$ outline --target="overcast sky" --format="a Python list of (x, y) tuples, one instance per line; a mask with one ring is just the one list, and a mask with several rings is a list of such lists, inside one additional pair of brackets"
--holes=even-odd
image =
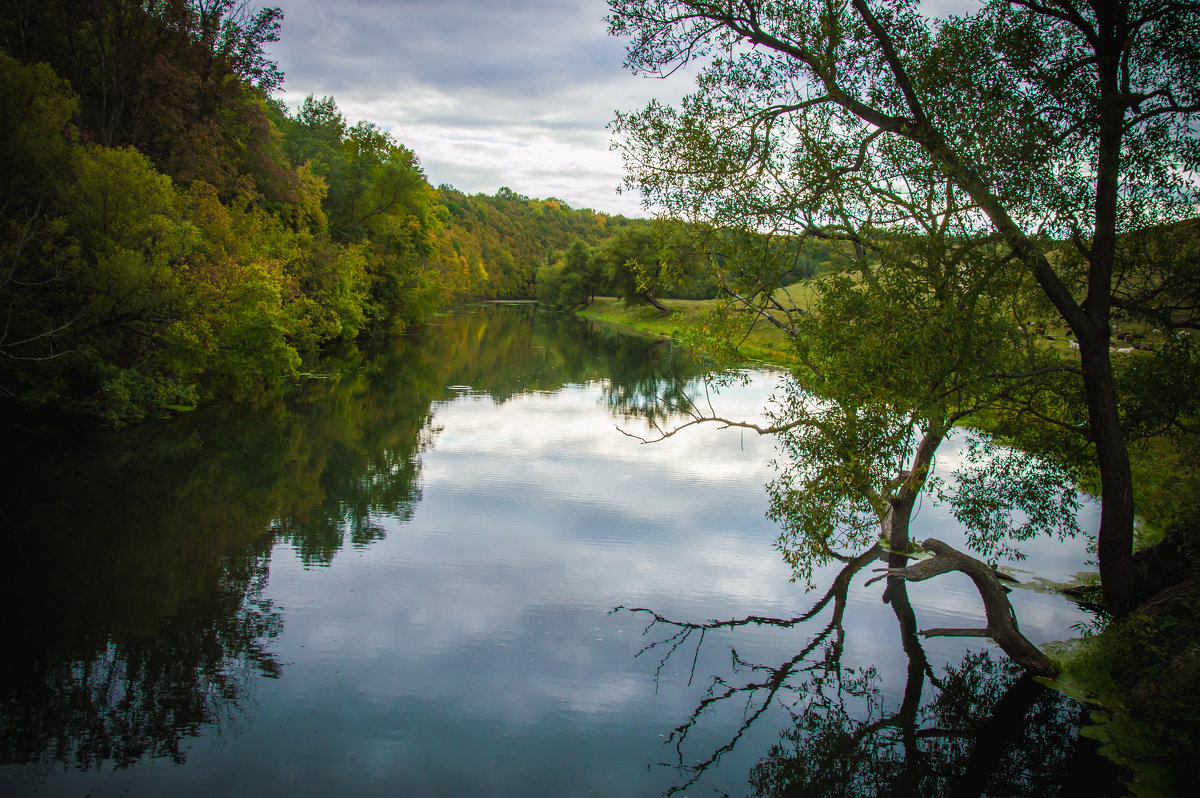
[[(624, 41), (606, 36), (606, 0), (264, 0), (260, 5), (277, 5), (286, 13), (281, 40), (271, 51), (286, 74), (282, 98), (294, 109), (307, 94), (332, 95), (351, 123), (364, 118), (390, 130), (398, 141), (417, 152), (431, 184), (449, 183), (468, 193), (494, 193), (501, 185), (534, 198), (559, 197), (573, 206), (643, 216), (637, 194), (617, 195), (624, 171), (619, 157), (610, 151), (608, 125), (617, 110), (640, 109), (652, 96), (674, 103), (689, 89), (695, 73), (682, 73), (667, 81), (636, 77), (623, 69)], [(934, 0), (937, 6), (956, 0)]]

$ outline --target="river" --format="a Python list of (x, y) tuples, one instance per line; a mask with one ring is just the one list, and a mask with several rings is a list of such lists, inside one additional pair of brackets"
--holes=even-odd
[[(765, 517), (774, 450), (771, 439), (707, 424), (650, 445), (657, 397), (686, 390), (729, 417), (760, 418), (781, 374), (747, 370), (744, 383), (711, 390), (687, 355), (665, 343), (521, 306), (482, 308), (438, 318), (418, 335), (322, 361), (294, 389), (251, 406), (205, 408), (168, 421), (112, 432), (7, 422), (9, 475), (0, 516), (10, 557), (3, 592), (11, 613), (0, 695), (0, 795), (210, 795), (601, 796), (796, 794), (1055, 794), (1064, 783), (1119, 794), (1115, 774), (1079, 732), (1086, 710), (1016, 672), (986, 639), (916, 638), (913, 628), (972, 626), (983, 616), (970, 582), (953, 574), (915, 585), (885, 604), (870, 561), (854, 573), (838, 562), (817, 570), (811, 590), (793, 577), (774, 545), (780, 529)], [(1024, 633), (1038, 644), (1070, 638), (1090, 616), (1054, 592), (1017, 588), (1012, 596)], [(1083, 541), (1030, 543), (1022, 581), (1063, 580), (1089, 567)], [(917, 511), (916, 536), (962, 540), (949, 514), (932, 504)]]

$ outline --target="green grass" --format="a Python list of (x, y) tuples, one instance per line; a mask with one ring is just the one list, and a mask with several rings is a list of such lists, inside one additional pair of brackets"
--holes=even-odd
[[(684, 342), (689, 335), (701, 329), (709, 316), (718, 304), (716, 300), (663, 300), (663, 304), (673, 311), (671, 316), (664, 316), (651, 305), (628, 306), (620, 300), (609, 297), (597, 297), (593, 304), (578, 313), (582, 316), (622, 324), (650, 333)], [(748, 362), (757, 361), (787, 367), (791, 362), (788, 352), (788, 338), (782, 331), (762, 320), (758, 320), (737, 348), (741, 359)], [(804, 292), (797, 289), (797, 296)]]

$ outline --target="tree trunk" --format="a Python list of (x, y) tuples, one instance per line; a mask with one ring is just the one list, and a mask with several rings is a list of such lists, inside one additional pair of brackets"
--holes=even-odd
[(910, 546), (910, 526), (912, 511), (926, 481), (933, 458), (945, 435), (946, 429), (944, 425), (938, 425), (925, 432), (914, 453), (911, 467), (904, 475), (904, 481), (889, 502), (889, 508), (882, 524), (882, 532), (892, 550), (898, 552), (906, 552)]
[(1101, 516), (1098, 534), (1098, 556), (1101, 585), (1106, 606), (1119, 613), (1127, 612), (1131, 607), (1136, 588), (1133, 554), (1134, 506), (1130, 461), (1119, 416), (1109, 353), (1109, 338), (1106, 327), (1105, 334), (1097, 335), (1091, 340), (1079, 339), (1092, 438), (1096, 449), (1097, 464), (1101, 480)]
[(922, 636), (965, 636), (988, 637), (995, 641), (1010, 658), (1035, 675), (1053, 676), (1058, 668), (1044, 653), (1021, 633), (1005, 587), (1001, 585), (995, 571), (987, 564), (936, 539), (930, 538), (921, 543), (924, 548), (935, 553), (935, 557), (900, 568), (891, 567), (886, 571), (889, 577), (902, 577), (909, 581), (920, 582), (951, 571), (961, 572), (971, 578), (983, 602), (987, 624), (986, 628), (938, 628), (921, 631)]
[(664, 317), (668, 317), (673, 314), (671, 309), (662, 304), (662, 302), (653, 296), (647, 295), (647, 301), (661, 313)]
[(883, 536), (888, 539), (889, 547), (895, 552), (906, 552), (910, 546), (910, 523), (912, 511), (915, 505), (915, 496), (901, 498), (895, 498), (889, 504), (888, 514), (883, 525)]
[(1088, 324), (1073, 325), (1079, 342), (1090, 424), (1101, 480), (1101, 521), (1098, 536), (1099, 569), (1105, 604), (1119, 613), (1130, 611), (1136, 586), (1132, 555), (1134, 510), (1130, 464), (1120, 419), (1110, 357), (1111, 330), (1110, 317), (1116, 245), (1125, 103), (1120, 82), (1121, 60), (1129, 34), (1126, 3), (1096, 5), (1098, 33), (1096, 44), (1099, 108), (1099, 126), (1094, 227), (1089, 259), (1087, 298), (1082, 307)]

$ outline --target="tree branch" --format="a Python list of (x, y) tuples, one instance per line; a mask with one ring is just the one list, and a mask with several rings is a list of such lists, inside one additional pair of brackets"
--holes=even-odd
[(1020, 632), (1015, 614), (1007, 597), (1008, 589), (1003, 586), (994, 568), (934, 538), (928, 538), (921, 545), (926, 549), (935, 553), (935, 557), (901, 568), (889, 568), (881, 577), (875, 577), (872, 581), (891, 576), (903, 577), (906, 581), (920, 582), (951, 571), (961, 572), (971, 578), (983, 602), (987, 623), (984, 629), (959, 630), (935, 629), (922, 634), (944, 636), (958, 632), (970, 636), (986, 636), (995, 641), (1008, 656), (1034, 674), (1050, 676), (1057, 672), (1057, 668), (1049, 658)]

